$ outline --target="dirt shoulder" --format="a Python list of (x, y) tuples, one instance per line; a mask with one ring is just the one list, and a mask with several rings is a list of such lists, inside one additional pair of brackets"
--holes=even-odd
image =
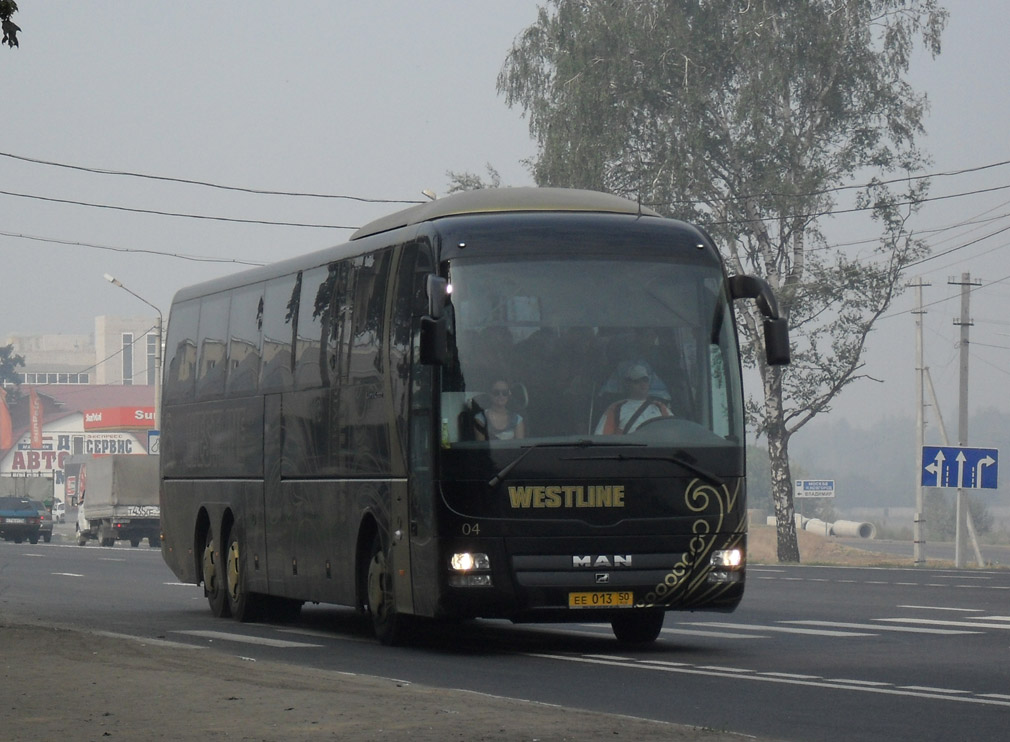
[[(866, 540), (866, 549), (847, 546), (833, 539), (807, 531), (799, 530), (797, 536), (801, 565), (823, 565), (861, 567), (877, 567), (912, 566), (909, 559), (892, 554), (876, 552), (872, 550), (873, 540)], [(778, 564), (776, 530), (773, 526), (759, 525), (751, 525), (748, 530), (748, 562), (752, 564)], [(925, 567), (953, 567), (953, 562), (937, 560), (928, 560)]]
[(0, 618), (0, 732), (5, 740), (59, 739), (69, 733), (79, 742), (146, 739), (182, 742), (216, 740), (290, 741), (329, 739), (353, 740), (498, 741), (620, 740), (682, 742), (739, 742), (755, 738), (615, 715), (599, 714), (460, 691), (435, 689), (399, 681), (243, 659), (198, 648), (109, 637), (49, 627), (19, 625)]

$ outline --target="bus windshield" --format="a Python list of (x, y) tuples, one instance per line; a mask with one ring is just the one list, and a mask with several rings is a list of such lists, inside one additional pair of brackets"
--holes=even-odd
[(443, 448), (516, 448), (534, 443), (594, 442), (665, 446), (741, 446), (743, 439), (742, 402), (736, 337), (721, 270), (717, 265), (673, 261), (652, 256), (641, 257), (560, 259), (456, 258), (450, 265), (451, 301), (455, 347), (453, 361), (441, 374), (441, 435)]

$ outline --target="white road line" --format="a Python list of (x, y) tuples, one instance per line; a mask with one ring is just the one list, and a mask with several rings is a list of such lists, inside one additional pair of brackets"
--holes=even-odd
[(898, 605), (897, 608), (902, 609), (929, 610), (960, 612), (984, 612), (983, 609), (978, 609), (955, 607), (936, 606), (916, 605)]
[(899, 688), (908, 690), (931, 693), (938, 693), (955, 695), (958, 694), (967, 694), (968, 691), (923, 686), (909, 685), (907, 686), (898, 686)]
[(752, 640), (757, 639), (768, 639), (769, 637), (758, 634), (745, 634), (729, 632), (682, 629), (662, 629), (662, 634), (712, 638), (729, 639), (733, 640), (740, 639)]
[[(978, 631), (965, 631), (953, 629), (933, 629), (914, 626), (905, 627), (895, 626), (886, 626), (873, 624), (838, 622), (810, 620), (792, 620), (787, 623), (816, 626), (829, 626), (841, 628), (860, 629), (869, 629), (875, 631), (889, 631), (943, 635), (956, 635), (982, 633)], [(912, 619), (873, 619), (879, 621), (910, 621), (920, 623), (955, 623), (953, 622), (936, 622), (923, 619), (916, 621)], [(964, 626), (971, 626), (975, 628), (985, 628), (978, 625), (965, 623)]]
[(856, 685), (870, 687), (888, 687), (892, 685), (890, 683), (875, 681), (859, 680), (847, 678), (826, 678), (824, 682), (838, 683), (848, 685)]
[(175, 633), (202, 638), (236, 642), (280, 648), (318, 648), (324, 645), (274, 639), (222, 632), (212, 631), (188, 630), (190, 631), (172, 631)]
[(966, 627), (974, 629), (986, 628), (1010, 630), (1010, 624), (1005, 625), (995, 624), (987, 624), (983, 625), (976, 622), (941, 620), (910, 618), (878, 618), (873, 621), (892, 622), (892, 623), (905, 622), (916, 624), (930, 624), (940, 626), (947, 626)]
[(57, 572), (55, 573), (51, 573), (52, 575), (57, 576), (80, 577), (84, 577), (84, 575), (75, 573), (63, 572)]
[(995, 694), (974, 695), (967, 691), (955, 689), (929, 688), (910, 686), (877, 685), (867, 681), (823, 680), (816, 677), (809, 679), (777, 673), (757, 673), (752, 671), (730, 672), (680, 664), (654, 661), (629, 662), (594, 657), (537, 653), (529, 653), (528, 656), (551, 660), (610, 666), (633, 670), (640, 669), (690, 675), (698, 675), (728, 679), (764, 682), (886, 695), (944, 700), (950, 702), (991, 706), (1010, 707), (1010, 698), (999, 697)]
[[(689, 625), (700, 626), (712, 626), (718, 628), (749, 630), (808, 635), (843, 637), (860, 637), (875, 636), (875, 634), (855, 632), (811, 629), (749, 624), (710, 622), (697, 622)], [(859, 628), (873, 628), (868, 625)]]
[(105, 637), (120, 640), (128, 640), (150, 645), (178, 649), (191, 649), (198, 650), (207, 648), (202, 646), (160, 639), (144, 637), (113, 632), (103, 631), (95, 631), (94, 634)]

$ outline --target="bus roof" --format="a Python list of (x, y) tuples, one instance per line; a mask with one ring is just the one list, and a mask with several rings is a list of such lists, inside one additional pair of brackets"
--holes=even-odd
[(543, 211), (564, 212), (587, 212), (629, 214), (660, 217), (658, 213), (622, 197), (593, 191), (561, 188), (516, 187), (484, 189), (462, 192), (402, 210), (374, 220), (360, 228), (351, 236), (352, 240), (423, 222), (450, 216), (482, 213)]

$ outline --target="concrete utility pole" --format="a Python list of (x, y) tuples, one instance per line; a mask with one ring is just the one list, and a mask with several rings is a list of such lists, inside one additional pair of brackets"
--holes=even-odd
[[(971, 286), (981, 286), (981, 281), (971, 282), (970, 273), (963, 273), (960, 282), (949, 278), (948, 285), (961, 285), (961, 305), (960, 318), (954, 320), (954, 324), (960, 327), (960, 372), (958, 446), (967, 447), (968, 431), (968, 375), (969, 353), (969, 329), (972, 324), (969, 311)], [(968, 500), (963, 488), (958, 488), (956, 499), (955, 567), (960, 568), (964, 565), (965, 533), (968, 516)]]
[[(919, 277), (911, 286), (916, 289), (916, 309), (913, 313), (915, 317), (916, 337), (916, 445), (915, 453), (916, 459), (914, 471), (918, 472), (922, 464), (921, 458), (924, 441), (924, 376), (925, 372), (923, 348), (923, 314), (924, 316), (922, 289), (931, 284), (925, 283)], [(924, 490), (921, 476), (916, 476), (916, 500), (913, 535), (914, 566), (920, 566), (925, 563), (924, 498)]]

